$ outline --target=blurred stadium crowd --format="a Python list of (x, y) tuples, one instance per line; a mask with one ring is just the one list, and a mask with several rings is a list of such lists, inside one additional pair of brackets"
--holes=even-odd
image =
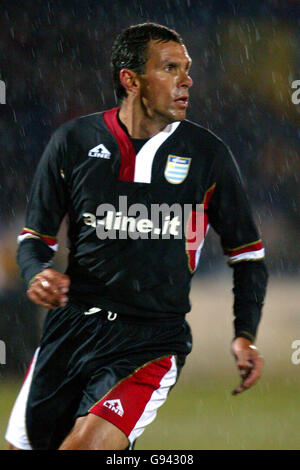
[[(267, 260), (270, 271), (279, 275), (299, 275), (300, 246), (299, 242), (300, 228), (299, 219), (300, 197), (299, 107), (291, 102), (291, 82), (300, 78), (299, 25), (299, 2), (290, 0), (283, 2), (275, 0), (244, 2), (207, 2), (190, 0), (157, 2), (119, 0), (115, 1), (22, 1), (1, 1), (0, 35), (0, 79), (5, 81), (7, 89), (7, 105), (0, 105), (0, 138), (1, 146), (0, 169), (0, 338), (18, 324), (18, 337), (23, 339), (12, 344), (10, 371), (23, 372), (23, 365), (37, 337), (39, 321), (37, 309), (26, 300), (15, 262), (16, 238), (24, 223), (24, 212), (35, 167), (52, 132), (62, 123), (74, 117), (107, 109), (116, 105), (109, 68), (111, 46), (116, 35), (127, 25), (148, 21), (155, 21), (176, 29), (183, 37), (193, 61), (191, 73), (194, 83), (191, 93), (191, 106), (188, 117), (208, 127), (229, 144), (240, 166), (259, 227), (266, 246)], [(211, 273), (224, 266), (217, 238), (211, 235), (199, 266), (202, 273)], [(28, 311), (33, 321), (28, 325)]]

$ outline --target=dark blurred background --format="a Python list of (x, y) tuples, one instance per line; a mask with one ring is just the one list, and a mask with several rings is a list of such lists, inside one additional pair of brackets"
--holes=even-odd
[[(7, 105), (0, 105), (0, 337), (7, 344), (7, 364), (0, 369), (3, 378), (11, 374), (23, 374), (38, 339), (43, 313), (26, 299), (15, 261), (16, 238), (24, 223), (24, 213), (35, 168), (42, 152), (52, 132), (62, 123), (74, 117), (108, 109), (116, 105), (110, 70), (110, 50), (115, 37), (124, 27), (141, 22), (154, 21), (176, 29), (182, 36), (193, 60), (191, 75), (194, 81), (188, 118), (198, 122), (212, 130), (229, 144), (240, 166), (258, 225), (266, 248), (266, 257), (271, 276), (278, 278), (298, 279), (300, 272), (299, 216), (300, 202), (299, 172), (300, 168), (299, 130), (300, 106), (292, 103), (292, 82), (300, 78), (300, 2), (296, 0), (254, 0), (250, 2), (222, 1), (173, 0), (55, 1), (7, 1), (0, 1), (0, 78), (6, 83)], [(213, 276), (227, 270), (217, 237), (210, 232), (198, 269), (198, 277)], [(66, 253), (63, 247), (57, 258), (57, 267), (63, 269)]]

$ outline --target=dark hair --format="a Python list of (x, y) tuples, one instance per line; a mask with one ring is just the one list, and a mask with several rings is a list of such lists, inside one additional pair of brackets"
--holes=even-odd
[(111, 63), (114, 85), (117, 97), (120, 100), (127, 96), (126, 90), (121, 84), (119, 75), (122, 68), (127, 68), (132, 70), (139, 74), (145, 73), (145, 65), (147, 61), (147, 48), (149, 41), (154, 40), (165, 42), (173, 41), (182, 44), (182, 39), (178, 33), (173, 30), (161, 25), (153, 23), (144, 23), (128, 27), (122, 31), (113, 44), (111, 59)]

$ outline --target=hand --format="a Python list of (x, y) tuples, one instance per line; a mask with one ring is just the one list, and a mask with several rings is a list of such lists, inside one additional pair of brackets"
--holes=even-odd
[(50, 309), (60, 306), (65, 306), (68, 300), (67, 293), (69, 289), (70, 279), (68, 275), (60, 273), (52, 269), (48, 268), (37, 275), (27, 291), (27, 297), (37, 304)]
[(256, 347), (252, 344), (250, 340), (242, 337), (237, 337), (232, 344), (232, 352), (235, 358), (237, 366), (239, 370), (242, 379), (241, 384), (231, 394), (236, 395), (246, 390), (254, 385), (261, 375), (263, 367), (264, 361), (263, 357), (259, 353)]

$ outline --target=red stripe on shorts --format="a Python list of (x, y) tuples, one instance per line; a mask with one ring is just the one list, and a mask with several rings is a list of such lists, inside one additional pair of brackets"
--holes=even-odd
[(36, 355), (34, 355), (31, 360), (29, 364), (28, 368), (26, 372), (23, 380), (23, 384), (24, 384), (28, 376), (32, 366), (35, 356)]
[(128, 436), (131, 432), (142, 415), (147, 404), (151, 398), (152, 394), (160, 387), (160, 383), (165, 374), (170, 370), (172, 365), (171, 356), (154, 361), (140, 368), (132, 375), (124, 379), (116, 386), (102, 399), (90, 408), (89, 412), (105, 419), (115, 425)]

